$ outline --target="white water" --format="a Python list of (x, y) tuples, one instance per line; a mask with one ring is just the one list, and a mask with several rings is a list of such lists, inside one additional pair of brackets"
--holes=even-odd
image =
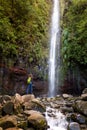
[[(67, 126), (68, 124), (66, 120), (64, 115), (60, 112), (57, 110), (50, 108), (49, 106), (46, 111), (46, 117), (48, 125), (51, 126), (46, 130), (67, 130)], [(51, 111), (51, 116), (49, 116), (49, 112)]]
[(59, 43), (60, 39), (60, 20), (59, 5), (59, 0), (53, 0), (54, 4), (53, 9), (52, 19), (51, 26), (51, 35), (50, 46), (50, 50), (49, 65), (49, 96), (55, 96), (56, 92), (56, 72), (58, 72), (58, 70), (56, 70), (56, 51), (59, 51), (57, 53), (57, 57), (60, 57), (59, 52), (60, 41)]

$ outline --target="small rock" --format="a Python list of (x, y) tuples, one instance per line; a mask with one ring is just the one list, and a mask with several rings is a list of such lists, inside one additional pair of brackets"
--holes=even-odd
[(86, 124), (82, 125), (84, 124), (80, 125), (81, 129), (82, 130), (87, 130), (87, 125)]
[(82, 94), (81, 97), (81, 99), (87, 101), (87, 92), (86, 94)]
[(60, 107), (60, 109), (61, 109), (63, 113), (68, 112), (69, 113), (74, 111), (72, 107)]
[(83, 124), (85, 124), (86, 121), (84, 116), (83, 116), (79, 114), (78, 113), (77, 118), (78, 123)]
[(69, 124), (69, 130), (81, 130), (80, 127), (80, 126), (77, 122), (73, 122)]
[(82, 93), (83, 94), (87, 94), (87, 88), (85, 88)]
[(68, 94), (64, 94), (62, 95), (64, 99), (71, 98), (73, 96)]

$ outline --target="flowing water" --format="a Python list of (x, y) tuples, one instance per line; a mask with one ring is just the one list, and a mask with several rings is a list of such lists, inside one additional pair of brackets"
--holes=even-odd
[[(49, 97), (53, 97), (54, 96), (57, 94), (56, 91), (59, 84), (59, 79), (58, 81), (59, 77), (60, 61), (60, 17), (59, 4), (59, 0), (53, 0), (53, 11), (52, 15), (51, 28), (51, 33), (50, 48), (49, 64)], [(67, 122), (64, 115), (59, 111), (50, 107), (47, 107), (46, 112), (46, 117), (49, 127), (47, 130), (67, 130)]]
[[(56, 95), (56, 76), (58, 80), (58, 76), (56, 75), (59, 75), (55, 73), (58, 72), (59, 67), (56, 67), (56, 63), (58, 63), (59, 66), (60, 58), (59, 60), (60, 56), (59, 52), (60, 44), (60, 20), (59, 5), (59, 0), (53, 0), (54, 5), (53, 7), (53, 11), (51, 25), (51, 36), (50, 45), (50, 49), (49, 64), (49, 96), (51, 96), (51, 97)], [(58, 61), (57, 59), (56, 57), (58, 57)], [(57, 85), (58, 87), (58, 84)]]
[[(49, 128), (46, 130), (67, 130), (67, 126), (68, 124), (66, 120), (64, 115), (59, 111), (56, 109), (52, 109), (54, 108), (47, 107), (46, 113), (46, 117)], [(50, 112), (51, 112), (51, 113), (50, 114)]]

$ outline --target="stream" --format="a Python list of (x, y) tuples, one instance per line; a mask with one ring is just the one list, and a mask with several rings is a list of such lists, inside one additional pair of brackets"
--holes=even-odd
[(50, 108), (52, 107), (47, 107), (46, 109), (46, 113), (45, 114), (49, 128), (46, 130), (67, 130), (68, 122), (66, 120), (65, 116), (59, 111), (57, 110), (59, 109)]

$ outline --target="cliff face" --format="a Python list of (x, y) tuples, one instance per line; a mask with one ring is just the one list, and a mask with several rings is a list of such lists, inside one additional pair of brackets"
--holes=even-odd
[(17, 92), (21, 94), (25, 93), (26, 87), (27, 72), (25, 69), (21, 68), (17, 68), (13, 67), (14, 68), (10, 67), (12, 68), (8, 68), (5, 66), (1, 66), (0, 69), (0, 91), (1, 89), (0, 93), (3, 94), (7, 94), (12, 95), (16, 93)]
[[(26, 80), (28, 71), (26, 71), (23, 67), (27, 68), (29, 66), (28, 61), (29, 56), (28, 58), (25, 54), (25, 57), (27, 57), (22, 59), (24, 60), (21, 60), (21, 56), (19, 54), (18, 60), (23, 62), (21, 62), (18, 66), (17, 68), (13, 67), (13, 68), (11, 67), (10, 69), (3, 65), (0, 66), (0, 92), (4, 94), (15, 94), (13, 93), (17, 92), (21, 94), (27, 93), (26, 92), (26, 86), (27, 88)], [(78, 62), (75, 67), (68, 67), (66, 74), (64, 78), (62, 77), (64, 81), (62, 85), (60, 87), (61, 92), (76, 93), (81, 93), (82, 90), (86, 87), (87, 87), (87, 71), (86, 66), (83, 65), (79, 66)], [(70, 7), (72, 1), (70, 0), (60, 0), (60, 8), (61, 26), (61, 49), (67, 49), (63, 46), (63, 39), (62, 41), (63, 36), (62, 34), (64, 29), (67, 22), (68, 21), (64, 19), (65, 15)], [(34, 91), (36, 95), (39, 95), (39, 92), (46, 94), (47, 93), (47, 89), (48, 85), (47, 82), (43, 81), (42, 80), (42, 76), (44, 75), (44, 71), (40, 73), (40, 70), (41, 70), (46, 63), (45, 62), (41, 69), (39, 70), (38, 71), (39, 73), (38, 73), (34, 70), (33, 70), (35, 75), (35, 84)], [(68, 51), (62, 56), (61, 54), (61, 59), (63, 60), (64, 56), (66, 59), (66, 54)], [(37, 46), (35, 49), (39, 50), (37, 49), (41, 46)], [(9, 65), (10, 63), (9, 59), (6, 59), (6, 61), (9, 61)], [(64, 62), (62, 65), (62, 68), (64, 68)], [(25, 51), (21, 50), (22, 52), (20, 53), (24, 54), (22, 53)], [(34, 55), (34, 53), (32, 52), (29, 53), (32, 54)], [(45, 41), (43, 38), (43, 40), (43, 44)], [(22, 69), (20, 69), (20, 66), (22, 66)], [(31, 60), (32, 57), (31, 55), (30, 59)], [(67, 61), (66, 65), (68, 63), (68, 59)], [(23, 63), (23, 65), (19, 65), (22, 63)], [(31, 65), (33, 69), (32, 63), (31, 64)], [(30, 51), (30, 47), (29, 45), (29, 49)], [(41, 61), (41, 62), (43, 61), (39, 58)], [(16, 65), (17, 67), (17, 63), (15, 63)], [(69, 44), (67, 45), (71, 45), (72, 44)], [(32, 49), (34, 50), (33, 46)], [(44, 44), (42, 45), (46, 46)], [(49, 1), (48, 4), (49, 6)], [(65, 41), (67, 40), (66, 38)], [(75, 52), (74, 50), (73, 53)], [(37, 78), (40, 77), (39, 79)], [(86, 41), (85, 39), (84, 41)], [(68, 42), (70, 43), (70, 41)], [(0, 52), (1, 54), (1, 50)], [(29, 52), (28, 50), (27, 52)], [(38, 54), (37, 52), (36, 54)], [(1, 60), (1, 56), (0, 58)], [(35, 57), (34, 59), (36, 59)], [(26, 59), (26, 63), (25, 61)], [(36, 63), (35, 61), (34, 63)], [(67, 29), (67, 26), (66, 27)], [(31, 39), (32, 41), (32, 38)], [(25, 45), (25, 42), (24, 43)], [(83, 57), (82, 58), (83, 60)], [(45, 67), (44, 68), (45, 70)]]
[(63, 16), (64, 12), (66, 3), (65, 0), (60, 0), (60, 9), (61, 19)]
[[(0, 94), (13, 95), (16, 93), (18, 93), (22, 95), (26, 94), (27, 84), (28, 71), (26, 69), (17, 67), (11, 67), (9, 68), (4, 65), (1, 65), (0, 63)], [(48, 82), (41, 77), (40, 76), (38, 73), (39, 72), (32, 71), (33, 73), (33, 94), (36, 96), (41, 96), (45, 95), (46, 97), (48, 90)]]
[[(67, 92), (71, 93), (80, 94), (85, 87), (87, 87), (87, 71), (86, 67), (87, 63), (87, 52), (85, 48), (87, 45), (87, 41), (86, 36), (87, 32), (85, 28), (86, 24), (87, 26), (86, 18), (87, 18), (86, 14), (87, 8), (86, 9), (87, 3), (87, 1), (85, 0), (78, 1), (70, 0), (60, 0), (60, 5), (61, 23), (61, 52), (62, 66), (62, 70), (64, 78), (64, 81), (62, 87), (60, 87), (62, 92)], [(85, 31), (82, 31), (83, 30)]]
[[(32, 67), (32, 68), (40, 64), (41, 64), (41, 67), (43, 63), (41, 63), (47, 58), (48, 52), (48, 47), (47, 49), (48, 43), (48, 31), (49, 27), (50, 15), (51, 10), (52, 0), (42, 0), (44, 1), (38, 0), (33, 0), (35, 1), (30, 0), (22, 1), (18, 0), (16, 1), (11, 0), (7, 1), (0, 1), (0, 48), (0, 64), (2, 64), (0, 67), (0, 88), (2, 93), (8, 93), (12, 94), (13, 92), (17, 90), (17, 92), (23, 93), (25, 92), (26, 86), (26, 78), (27, 74), (23, 74), (22, 71), (27, 71), (28, 74), (30, 71), (30, 67)], [(22, 92), (22, 88), (23, 90), (24, 92)], [(42, 76), (41, 74), (40, 78)], [(29, 68), (29, 72), (28, 70)], [(16, 89), (15, 87), (16, 85)]]

